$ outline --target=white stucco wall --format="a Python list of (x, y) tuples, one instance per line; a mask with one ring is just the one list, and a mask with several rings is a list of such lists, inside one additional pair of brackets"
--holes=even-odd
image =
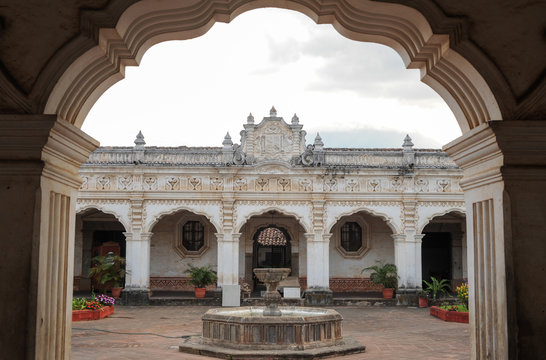
[(184, 272), (190, 264), (197, 266), (209, 265), (216, 271), (217, 257), (217, 243), (213, 232), (209, 230), (209, 247), (200, 257), (194, 258), (187, 257), (183, 259), (173, 247), (173, 242), (176, 235), (176, 225), (183, 215), (183, 213), (179, 213), (173, 215), (165, 216), (154, 226), (151, 240), (150, 259), (150, 277), (184, 277), (188, 276)]
[[(365, 214), (362, 214), (362, 218), (366, 221), (370, 229), (370, 238), (368, 243), (369, 249), (362, 258), (347, 258), (337, 249), (336, 244), (339, 238), (338, 234), (333, 234), (331, 238), (329, 247), (330, 251), (330, 277), (369, 277), (369, 272), (361, 273), (361, 269), (375, 264), (377, 260), (387, 263), (394, 263), (394, 242), (392, 236), (392, 232), (383, 219)], [(334, 226), (333, 231), (339, 230), (338, 226)], [(342, 217), (340, 221), (344, 222)]]

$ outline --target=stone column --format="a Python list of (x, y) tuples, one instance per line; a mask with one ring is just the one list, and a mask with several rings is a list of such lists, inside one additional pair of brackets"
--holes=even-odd
[(306, 233), (307, 257), (307, 279), (306, 302), (311, 305), (322, 305), (332, 303), (332, 292), (329, 288), (329, 241), (332, 234), (324, 234), (318, 233)]
[(399, 277), (398, 282), (398, 287), (396, 291), (397, 305), (417, 305), (417, 296), (422, 287), (422, 253), (421, 249), (423, 234), (415, 234), (412, 229), (404, 234), (398, 234), (392, 235), (394, 240), (395, 260), (395, 264), (397, 268), (397, 272)]
[(239, 239), (241, 235), (240, 233), (226, 233), (222, 234), (216, 234), (217, 238), (218, 250), (217, 254), (218, 258), (218, 284), (220, 287), (224, 285), (238, 285), (239, 279)]
[(63, 121), (57, 121), (56, 116), (40, 115), (0, 115), (0, 215), (0, 227), (2, 231), (2, 241), (0, 281), (4, 285), (0, 291), (1, 298), (0, 321), (3, 327), (2, 336), (2, 356), (11, 359), (70, 359), (71, 318), (71, 306), (74, 259), (75, 204), (77, 191), (82, 181), (77, 173), (80, 166), (99, 144), (77, 128)]
[(470, 304), (471, 354), (473, 359), (531, 359), (546, 352), (546, 314), (538, 309), (546, 309), (546, 291), (542, 285), (546, 276), (544, 264), (546, 223), (546, 121), (510, 121), (504, 120), (480, 125), (444, 147), (446, 151), (463, 170), (464, 177), (460, 184), (464, 191), (467, 213), (468, 274), (470, 286)]
[(123, 302), (128, 305), (143, 305), (148, 304), (149, 300), (150, 278), (150, 244), (152, 233), (135, 232), (131, 233), (125, 232), (126, 242), (126, 267), (127, 271), (123, 293)]

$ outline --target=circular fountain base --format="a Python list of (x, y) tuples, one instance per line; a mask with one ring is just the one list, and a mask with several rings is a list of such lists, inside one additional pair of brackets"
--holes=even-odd
[(282, 316), (263, 316), (264, 307), (241, 307), (239, 308), (221, 308), (208, 310), (202, 317), (203, 325), (203, 332), (202, 337), (195, 337), (187, 339), (179, 348), (181, 352), (185, 352), (210, 356), (249, 359), (285, 359), (316, 358), (362, 352), (366, 348), (354, 340), (342, 337), (341, 329), (342, 317), (337, 311), (329, 309), (298, 307), (279, 307)]
[(302, 349), (334, 345), (342, 340), (341, 329), (342, 316), (334, 310), (299, 307), (279, 307), (282, 316), (264, 316), (264, 307), (243, 307), (227, 309), (212, 309), (203, 315), (203, 343), (214, 344), (238, 348), (248, 348), (258, 346), (263, 349)]

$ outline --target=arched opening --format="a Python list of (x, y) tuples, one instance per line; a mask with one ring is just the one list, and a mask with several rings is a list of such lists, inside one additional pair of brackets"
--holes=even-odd
[(459, 212), (451, 212), (444, 215), (434, 217), (424, 228), (421, 248), (422, 250), (422, 280), (430, 282), (432, 277), (439, 279), (445, 279), (450, 281), (451, 288), (454, 289), (462, 283), (468, 281), (468, 275), (466, 249), (466, 220), (465, 215)]
[(75, 293), (89, 293), (93, 290), (98, 291), (107, 291), (103, 287), (88, 276), (92, 263), (92, 258), (96, 256), (103, 256), (110, 252), (122, 257), (126, 257), (126, 239), (124, 233), (126, 230), (119, 220), (113, 214), (108, 214), (94, 208), (90, 208), (76, 214), (75, 240), (74, 243), (74, 274), (73, 289)]
[(381, 291), (381, 287), (375, 284), (370, 280), (368, 271), (362, 272), (364, 268), (374, 265), (378, 262), (387, 263), (394, 263), (394, 244), (392, 236), (393, 231), (384, 219), (364, 211), (360, 211), (341, 217), (331, 229), (329, 266), (330, 270), (330, 288), (335, 294), (346, 296), (352, 293), (369, 293)]
[(253, 268), (276, 267), (286, 267), (292, 269), (289, 277), (282, 285), (286, 283), (294, 283), (299, 287), (300, 279), (305, 273), (305, 246), (304, 229), (294, 217), (275, 210), (270, 210), (262, 214), (251, 216), (241, 228), (240, 246), (245, 255), (240, 257), (240, 274), (244, 274), (241, 280), (250, 285), (254, 291), (265, 290), (265, 285), (256, 278), (253, 273)]
[[(190, 265), (198, 267), (205, 266), (210, 266), (213, 270), (217, 271), (217, 240), (215, 235), (217, 231), (213, 224), (204, 216), (196, 214), (187, 210), (180, 210), (176, 212), (162, 216), (157, 220), (151, 230), (152, 234), (150, 245), (150, 289), (154, 297), (180, 294), (180, 292), (193, 292), (194, 286), (188, 283), (188, 275), (186, 271)], [(210, 289), (216, 288), (216, 285), (210, 285)], [(212, 296), (209, 291), (208, 296)]]
[[(337, 7), (326, 9), (310, 0), (305, 7), (297, 2), (275, 1), (257, 1), (248, 6), (264, 6), (269, 5), (293, 7), (314, 17), (317, 21), (332, 22), (344, 33), (366, 40), (384, 42), (402, 52), (408, 65), (422, 68), (425, 80), (435, 85), (435, 89), (443, 94), (452, 108), (465, 132), (492, 119), (501, 119), (497, 104), (485, 82), (470, 64), (449, 48), (446, 38), (433, 34), (427, 22), (415, 11), (405, 14), (406, 8), (391, 4), (363, 2), (355, 8)], [(137, 60), (150, 44), (174, 37), (180, 38), (200, 35), (215, 21), (227, 21), (239, 13), (249, 9), (222, 3), (217, 7), (190, 9), (203, 11), (182, 11), (182, 16), (190, 14), (204, 14), (196, 26), (185, 28), (169, 28), (157, 32), (157, 25), (163, 25), (172, 19), (157, 17), (148, 31), (143, 30), (150, 21), (144, 21), (139, 26), (130, 18), (142, 20), (141, 14), (153, 12), (148, 1), (137, 5), (141, 10), (133, 8), (127, 12), (118, 29), (102, 29), (100, 36), (102, 48), (97, 47), (64, 74), (49, 99), (45, 113), (56, 114), (63, 120), (80, 125), (87, 110), (105, 88), (120, 77), (124, 65)], [(482, 205), (493, 207), (493, 194), (490, 199), (478, 199), (484, 203), (476, 205), (480, 211)], [(175, 2), (166, 2), (160, 5), (176, 10)], [(378, 15), (385, 15), (386, 23), (381, 23), (381, 16), (374, 16), (373, 10), (380, 10)], [(171, 21), (178, 26), (185, 26), (192, 21)], [(501, 310), (501, 325), (505, 324), (506, 311)], [(158, 8), (157, 11), (164, 11), (167, 17), (171, 15), (167, 8)], [(494, 189), (495, 201), (499, 198), (499, 189)], [(503, 298), (504, 284), (498, 292)], [(504, 261), (498, 266), (504, 271)], [(49, 259), (44, 266), (50, 267)], [(54, 216), (55, 221), (63, 218)], [(501, 239), (504, 233), (499, 229)], [(416, 17), (423, 21), (414, 21)], [(496, 295), (488, 299), (497, 299)], [(492, 273), (496, 268), (493, 263)], [(502, 346), (506, 343), (501, 338)], [(377, 19), (379, 24), (372, 23)]]

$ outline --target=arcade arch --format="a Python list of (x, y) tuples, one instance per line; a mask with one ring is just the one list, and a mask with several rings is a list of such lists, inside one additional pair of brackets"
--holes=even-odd
[[(241, 228), (239, 240), (240, 248), (239, 267), (240, 281), (244, 281), (256, 291), (264, 287), (253, 274), (253, 267), (288, 267), (292, 270), (287, 281), (296, 281), (298, 285), (307, 273), (305, 229), (297, 218), (278, 210), (270, 209), (264, 212), (249, 217)], [(271, 228), (279, 230), (287, 241), (281, 242), (267, 241), (261, 242), (259, 238), (263, 231)]]
[[(392, 226), (383, 218), (361, 210), (350, 215), (342, 216), (331, 229), (329, 266), (330, 270), (330, 289), (334, 292), (365, 292), (376, 291), (381, 288), (369, 280), (369, 274), (361, 272), (364, 268), (375, 265), (377, 261), (385, 263), (395, 263), (395, 257)], [(357, 229), (359, 234), (354, 233)]]
[(76, 214), (75, 238), (74, 249), (74, 278), (73, 285), (74, 291), (91, 291), (93, 288), (98, 289), (98, 284), (92, 284), (92, 280), (88, 276), (91, 265), (91, 259), (96, 256), (106, 255), (110, 251), (125, 258), (126, 255), (125, 226), (113, 215), (97, 209), (88, 207)]
[(213, 270), (217, 270), (217, 242), (216, 235), (218, 231), (206, 216), (189, 211), (180, 209), (159, 217), (151, 229), (150, 252), (150, 268), (149, 272), (150, 282), (150, 290), (154, 291), (171, 290), (179, 290), (190, 291), (194, 288), (187, 283), (187, 275), (185, 271), (189, 265), (198, 266), (210, 266)]

